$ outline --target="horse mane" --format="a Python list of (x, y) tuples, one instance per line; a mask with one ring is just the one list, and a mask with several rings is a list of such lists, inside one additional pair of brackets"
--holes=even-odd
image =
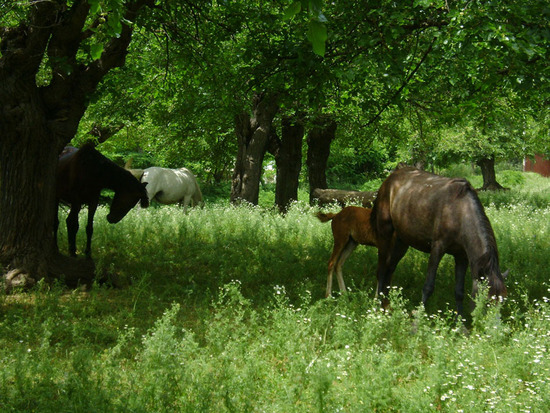
[(475, 190), (467, 180), (468, 185), (465, 194), (469, 194), (471, 199), (474, 203), (484, 243), (487, 249), (485, 253), (480, 256), (472, 265), (472, 274), (481, 277), (485, 276), (488, 277), (491, 295), (499, 295), (506, 291), (504, 281), (501, 275), (498, 250), (495, 235), (489, 220), (486, 214), (483, 206)]

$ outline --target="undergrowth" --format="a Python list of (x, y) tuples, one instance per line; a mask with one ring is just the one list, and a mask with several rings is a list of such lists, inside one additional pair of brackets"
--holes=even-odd
[[(373, 247), (359, 247), (344, 265), (344, 276), (351, 293), (325, 299), (326, 267), (332, 246), (330, 225), (320, 223), (314, 216), (315, 209), (297, 202), (285, 217), (262, 207), (234, 207), (214, 201), (185, 215), (179, 207), (151, 207), (147, 210), (135, 209), (117, 225), (107, 224), (105, 207), (97, 212), (92, 248), (99, 274), (107, 274), (108, 282), (69, 291), (59, 285), (40, 284), (30, 292), (0, 296), (0, 411), (5, 412), (81, 412), (268, 411), (272, 412), (337, 411), (429, 412), (544, 411), (550, 403), (549, 320), (550, 209), (520, 194), (544, 190), (527, 175), (524, 183), (502, 194), (503, 202), (483, 201), (497, 238), (502, 269), (510, 268), (507, 300), (496, 305), (480, 293), (465, 323), (455, 321), (453, 262), (448, 256), (441, 262), (435, 291), (426, 309), (419, 305), (428, 255), (410, 250), (395, 273), (388, 312), (374, 299), (376, 252)], [(64, 228), (60, 233), (60, 248), (66, 251)], [(76, 243), (81, 247), (85, 242), (83, 230)]]

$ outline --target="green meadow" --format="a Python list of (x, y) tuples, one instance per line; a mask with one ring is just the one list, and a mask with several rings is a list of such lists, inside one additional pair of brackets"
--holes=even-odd
[[(107, 224), (104, 206), (96, 214), (92, 252), (103, 282), (73, 290), (41, 283), (29, 292), (0, 293), (0, 411), (5, 412), (221, 412), (531, 412), (546, 411), (550, 405), (550, 180), (532, 174), (503, 170), (496, 176), (509, 191), (479, 194), (496, 235), (502, 270), (510, 269), (507, 300), (497, 305), (488, 302), (482, 293), (463, 324), (455, 322), (453, 260), (446, 256), (439, 268), (436, 289), (426, 309), (419, 305), (428, 256), (411, 249), (396, 269), (390, 301), (392, 310), (383, 311), (375, 297), (376, 249), (360, 245), (344, 265), (344, 277), (350, 294), (340, 295), (336, 286), (333, 298), (324, 299), (328, 260), (333, 245), (330, 224), (321, 224), (313, 214), (318, 210), (299, 200), (284, 217), (269, 207), (272, 191), (262, 192), (263, 206), (233, 206), (211, 194), (203, 209), (191, 209), (186, 216), (178, 206), (153, 206), (147, 209), (134, 208), (118, 225)], [(86, 214), (82, 213), (77, 246), (84, 247)], [(65, 227), (60, 225), (60, 249), (67, 251)], [(480, 176), (467, 176), (475, 186), (480, 186)], [(63, 224), (66, 210), (59, 215)]]

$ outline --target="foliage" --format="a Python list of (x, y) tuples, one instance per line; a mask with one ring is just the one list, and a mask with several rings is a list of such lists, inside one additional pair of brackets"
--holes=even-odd
[[(494, 154), (504, 157), (532, 150), (548, 138), (548, 133), (530, 133), (545, 121), (538, 108), (544, 108), (548, 89), (546, 10), (540, 2), (531, 7), (493, 2), (480, 5), (465, 1), (456, 3), (419, 1), (404, 4), (391, 1), (371, 2), (358, 9), (353, 2), (292, 1), (237, 1), (196, 5), (178, 2), (166, 2), (141, 22), (125, 67), (116, 76), (106, 80), (80, 129), (79, 141), (94, 122), (123, 123), (127, 127), (106, 145), (111, 152), (144, 152), (155, 164), (169, 166), (196, 165), (197, 173), (217, 182), (228, 179), (236, 148), (233, 130), (235, 114), (246, 111), (253, 93), (268, 91), (278, 93), (281, 116), (299, 116), (307, 123), (320, 113), (331, 114), (338, 122), (334, 164), (347, 156), (345, 148), (358, 148), (357, 174), (364, 173), (364, 148), (383, 144), (388, 155), (399, 153), (402, 161), (421, 162), (428, 166), (443, 166), (452, 161)], [(369, 175), (380, 173), (381, 159), (377, 159)]]

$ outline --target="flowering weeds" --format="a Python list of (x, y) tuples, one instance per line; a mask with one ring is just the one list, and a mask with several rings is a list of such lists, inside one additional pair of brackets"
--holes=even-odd
[(323, 293), (332, 241), (331, 229), (318, 223), (310, 207), (296, 203), (285, 217), (266, 209), (215, 204), (184, 214), (178, 207), (135, 209), (116, 226), (106, 224), (104, 208), (97, 213), (93, 247), (99, 269), (129, 282), (123, 289), (94, 285), (89, 292), (65, 290), (40, 284), (32, 293), (0, 297), (0, 410), (5, 411), (191, 411), (237, 411), (302, 412), (306, 411), (501, 412), (544, 411), (550, 403), (550, 328), (548, 236), (550, 211), (523, 205), (486, 207), (495, 231), (503, 266), (511, 268), (508, 299), (497, 306), (480, 292), (474, 309), (465, 324), (454, 319), (452, 260), (443, 261), (438, 276), (436, 290), (427, 309), (419, 305), (427, 260), (426, 254), (410, 251), (397, 268), (388, 311), (374, 298), (376, 254), (374, 249), (358, 248), (346, 263), (344, 273), (351, 292), (324, 300)]

